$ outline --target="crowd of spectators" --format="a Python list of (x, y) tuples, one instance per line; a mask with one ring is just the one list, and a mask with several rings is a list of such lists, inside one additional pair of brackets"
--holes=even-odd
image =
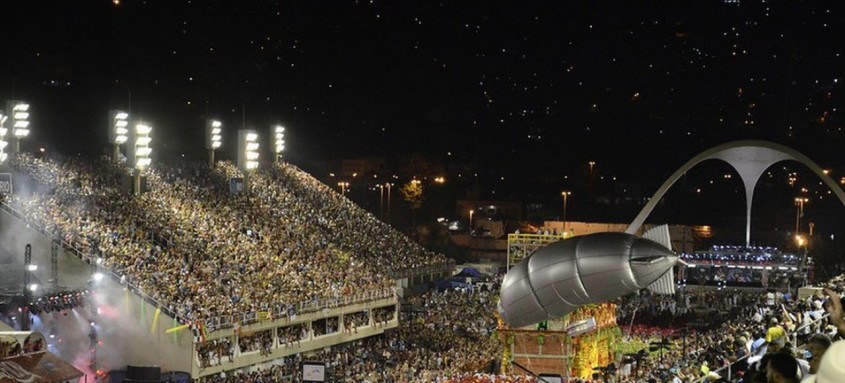
[(500, 341), (492, 336), (497, 324), (493, 314), (495, 309), (495, 293), (486, 291), (449, 290), (442, 292), (435, 291), (407, 299), (407, 306), (414, 309), (402, 310), (399, 328), (388, 331), (382, 335), (368, 338), (304, 355), (300, 354), (280, 361), (278, 365), (271, 366), (249, 374), (223, 375), (208, 380), (213, 383), (300, 381), (299, 363), (304, 359), (325, 361), (333, 380), (339, 382), (399, 382), (420, 383), (425, 382), (484, 383), (489, 382), (534, 383), (535, 379), (517, 375), (499, 375), (492, 373), (502, 351)]
[[(288, 164), (278, 164), (250, 175), (249, 193), (231, 193), (229, 180), (242, 176), (231, 163), (221, 162), (213, 170), (203, 165), (157, 166), (147, 172), (147, 191), (135, 197), (121, 188), (129, 172), (105, 158), (90, 160), (75, 156), (66, 159), (40, 158), (21, 153), (12, 163), (14, 168), (36, 182), (8, 202), (33, 223), (84, 253), (101, 259), (102, 265), (161, 304), (184, 322), (202, 320), (211, 328), (239, 321), (244, 313), (271, 312), (277, 317), (295, 314), (297, 305), (323, 300), (337, 300), (364, 292), (390, 290), (394, 284), (389, 275), (408, 269), (449, 266), (450, 261), (442, 255), (429, 252), (304, 172)], [(219, 322), (210, 319), (229, 318)]]
[[(829, 345), (832, 340), (845, 334), (845, 326), (841, 322), (842, 311), (838, 310), (838, 321), (825, 319), (825, 306), (842, 292), (842, 276), (825, 285), (829, 289), (801, 299), (789, 293), (723, 291), (719, 290), (683, 292), (673, 296), (629, 296), (619, 305), (621, 325), (625, 326), (631, 319), (642, 325), (630, 326), (629, 339), (645, 345), (667, 342), (669, 346), (649, 354), (635, 363), (637, 358), (628, 358), (621, 364), (616, 381), (624, 383), (654, 381), (659, 382), (674, 381), (675, 377), (686, 383), (702, 380), (721, 381), (765, 382), (766, 366), (771, 354), (787, 354), (801, 369), (793, 372), (799, 378), (816, 372), (809, 367), (820, 359), (818, 344)], [(670, 307), (689, 307), (684, 313)], [(725, 368), (719, 375), (714, 372), (720, 368)], [(668, 302), (677, 301), (675, 306)]]
[(18, 356), (23, 354), (23, 349), (20, 344), (16, 341), (10, 341), (0, 340), (0, 359), (4, 359), (6, 358)]
[(247, 334), (239, 334), (238, 339), (239, 351), (242, 353), (256, 351), (260, 351), (262, 356), (263, 355), (269, 354), (273, 345), (273, 338), (271, 330), (265, 330)]

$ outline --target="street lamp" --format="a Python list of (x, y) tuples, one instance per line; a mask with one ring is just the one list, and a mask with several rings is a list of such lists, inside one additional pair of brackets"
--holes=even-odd
[(120, 159), (120, 145), (126, 143), (129, 137), (128, 120), (129, 114), (123, 111), (117, 110), (112, 110), (109, 114), (109, 131), (108, 131), (110, 143), (114, 146), (112, 159), (117, 163)]
[(380, 217), (381, 220), (384, 220), (384, 189), (385, 185), (383, 184), (379, 184), (375, 185), (380, 189), (380, 203), (379, 207)]
[(249, 189), (249, 174), (258, 168), (259, 152), (258, 134), (253, 130), (242, 129), (238, 131), (238, 167), (244, 174), (244, 191), (248, 193)]
[(275, 160), (279, 161), (285, 148), (285, 143), (284, 136), (285, 129), (282, 125), (277, 125), (272, 128), (272, 135), (274, 139), (274, 146)]
[(20, 152), (20, 139), (29, 135), (30, 132), (29, 127), (30, 122), (29, 119), (29, 109), (30, 105), (24, 102), (18, 101), (8, 101), (7, 106), (8, 116), (11, 121), (12, 135), (13, 140), (10, 154), (15, 155)]
[(208, 119), (206, 122), (206, 147), (209, 152), (209, 167), (214, 167), (215, 163), (215, 150), (222, 146), (222, 122), (215, 119)]
[(346, 191), (350, 184), (348, 183), (350, 182), (338, 182), (338, 185), (341, 189), (341, 194), (344, 195), (345, 195)]
[(571, 191), (567, 191), (565, 190), (560, 193), (563, 197), (563, 230), (564, 234), (566, 233), (567, 219), (567, 200), (569, 195), (571, 195)]
[(795, 197), (795, 203), (797, 208), (796, 215), (796, 224), (795, 233), (797, 234), (800, 229), (800, 219), (804, 214), (803, 212), (805, 203), (809, 202), (809, 198), (805, 197)]

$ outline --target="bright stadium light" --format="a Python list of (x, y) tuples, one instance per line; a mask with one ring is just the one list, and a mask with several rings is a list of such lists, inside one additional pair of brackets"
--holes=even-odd
[(129, 115), (127, 112), (116, 110), (111, 110), (109, 113), (109, 131), (108, 129), (110, 143), (114, 146), (113, 159), (116, 162), (120, 160), (120, 146), (127, 142), (129, 138), (129, 120), (128, 122)]
[(34, 292), (38, 289), (39, 285), (34, 283), (29, 285), (29, 290), (33, 292)]
[(244, 174), (243, 190), (248, 193), (249, 187), (249, 174), (259, 167), (259, 151), (258, 134), (253, 130), (247, 130), (243, 129), (238, 131), (238, 159), (237, 163), (238, 167)]
[(6, 140), (6, 134), (8, 133), (8, 129), (5, 126), (5, 122), (9, 118), (0, 111), (0, 163), (2, 163), (6, 160), (8, 156), (6, 152), (6, 147), (8, 146), (8, 142)]
[(214, 119), (210, 119), (206, 121), (206, 147), (209, 151), (209, 166), (213, 168), (215, 161), (214, 157), (215, 155), (215, 150), (222, 146), (222, 122)]
[(285, 149), (285, 133), (284, 135), (285, 129), (282, 125), (275, 125), (271, 131), (274, 145), (273, 147), (276, 161), (280, 160), (282, 154)]
[(27, 270), (30, 271), (36, 271), (38, 269), (38, 265), (30, 264), (28, 265), (27, 266)]
[(133, 191), (135, 195), (140, 194), (141, 190), (141, 172), (148, 168), (151, 164), (151, 159), (152, 149), (150, 145), (152, 140), (151, 135), (152, 131), (152, 127), (148, 124), (144, 122), (137, 122), (133, 127), (129, 129), (129, 135), (127, 152), (128, 156), (128, 163), (134, 170), (134, 180)]
[(12, 137), (13, 141), (10, 149), (12, 154), (17, 154), (20, 150), (20, 139), (29, 135), (30, 131), (29, 127), (30, 123), (29, 119), (30, 115), (29, 111), (30, 105), (24, 102), (18, 101), (9, 101), (7, 104), (7, 115), (12, 131)]

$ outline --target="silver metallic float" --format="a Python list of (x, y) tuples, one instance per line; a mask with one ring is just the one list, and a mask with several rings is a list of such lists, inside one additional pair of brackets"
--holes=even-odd
[(660, 225), (661, 233), (657, 235), (652, 231), (644, 236), (656, 238), (665, 245), (651, 240), (624, 233), (600, 233), (568, 238), (541, 248), (521, 261), (509, 270), (503, 281), (500, 295), (499, 312), (506, 323), (512, 327), (522, 327), (550, 319), (559, 318), (587, 304), (604, 302), (646, 288), (661, 294), (674, 294), (674, 278), (673, 267), (678, 261), (678, 257), (669, 249), (668, 228)]

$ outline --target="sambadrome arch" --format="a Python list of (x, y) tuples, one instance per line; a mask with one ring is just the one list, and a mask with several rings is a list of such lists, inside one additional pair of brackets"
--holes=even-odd
[(754, 140), (741, 140), (723, 144), (702, 152), (691, 159), (682, 166), (667, 179), (650, 199), (643, 209), (625, 231), (630, 234), (635, 234), (663, 196), (674, 183), (689, 170), (703, 161), (714, 159), (725, 161), (735, 169), (742, 179), (745, 187), (746, 205), (746, 246), (750, 245), (751, 219), (751, 211), (755, 188), (758, 181), (764, 171), (774, 164), (786, 160), (796, 161), (806, 166), (816, 174), (835, 194), (845, 206), (845, 192), (815, 163), (806, 156), (788, 147), (771, 142)]

